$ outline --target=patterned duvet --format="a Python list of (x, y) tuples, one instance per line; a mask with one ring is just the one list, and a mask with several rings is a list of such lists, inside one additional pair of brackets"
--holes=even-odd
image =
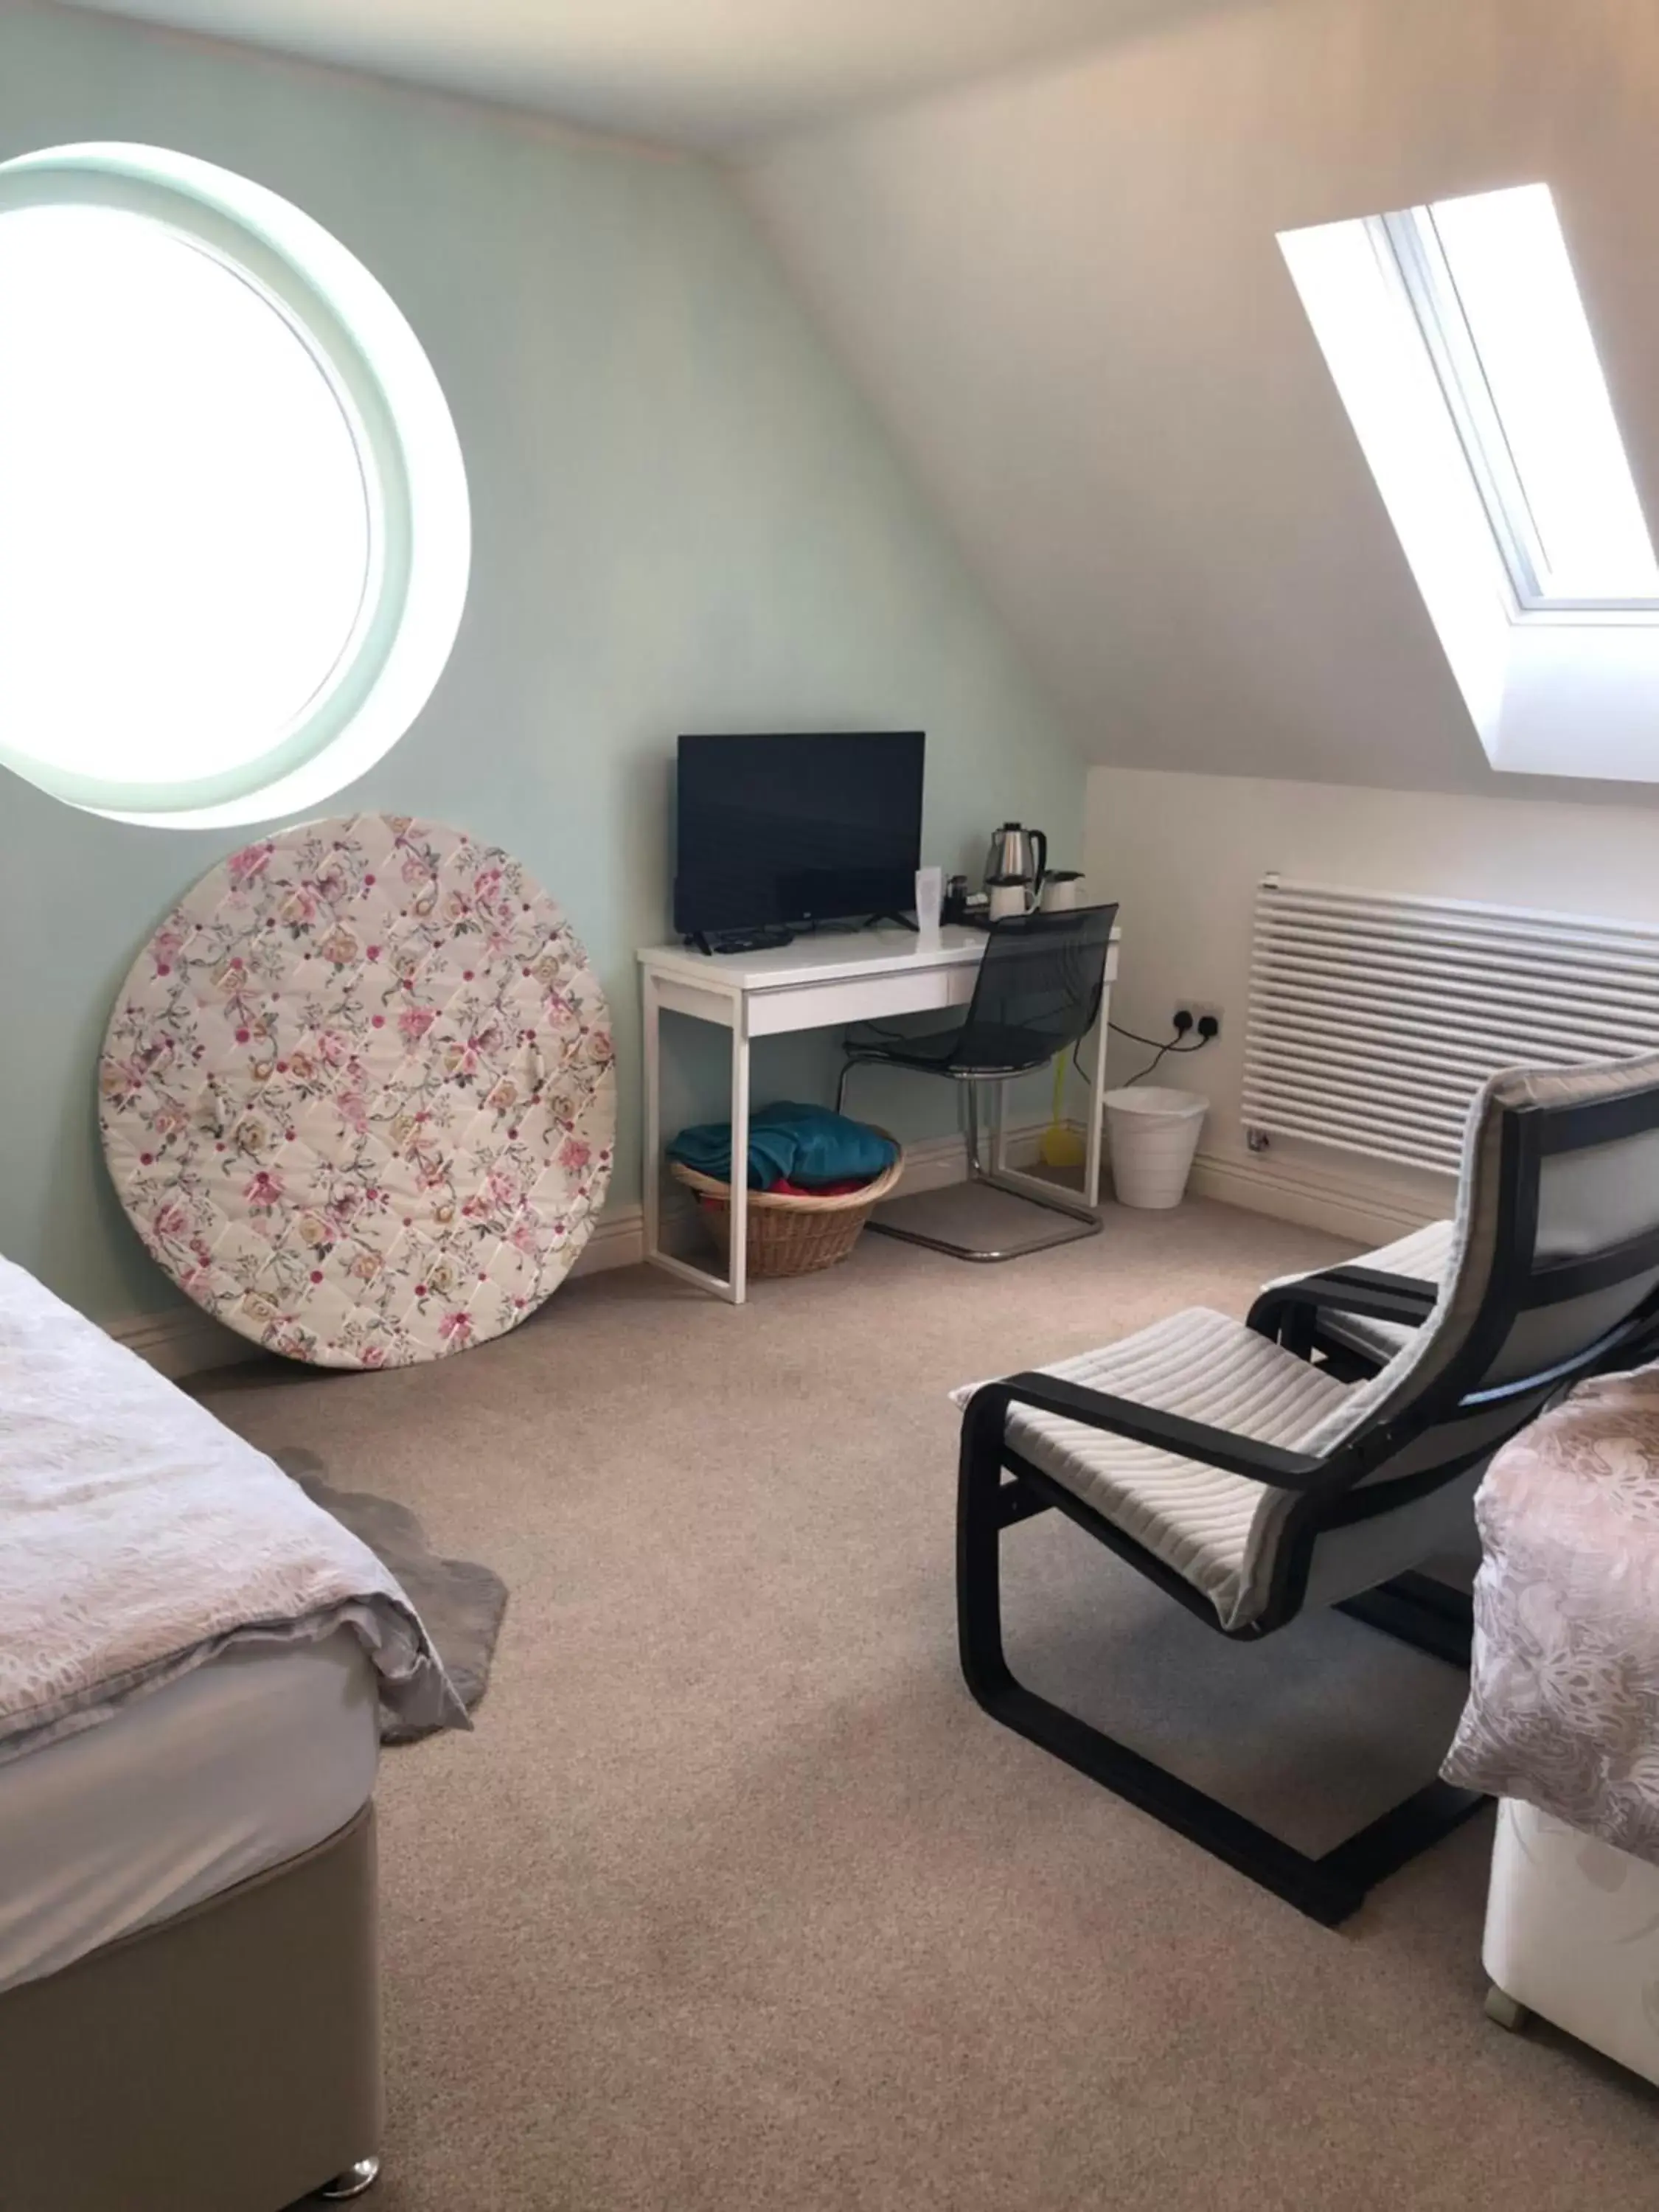
[(1475, 1589), (1475, 1650), (1470, 1698), (1443, 1771), (1450, 1781), (1525, 1802), (1623, 1850), (1659, 1864), (1659, 1368), (1587, 1382), (1498, 1454), (1476, 1498), (1485, 1556)]

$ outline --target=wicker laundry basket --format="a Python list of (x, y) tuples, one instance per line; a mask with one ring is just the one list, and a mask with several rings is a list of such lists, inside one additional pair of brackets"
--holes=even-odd
[[(876, 1205), (892, 1194), (902, 1176), (904, 1161), (902, 1147), (889, 1168), (860, 1188), (836, 1196), (806, 1196), (750, 1190), (747, 1197), (747, 1273), (751, 1279), (793, 1277), (828, 1268), (848, 1257)], [(675, 1161), (669, 1162), (674, 1177), (699, 1197), (699, 1214), (729, 1265), (730, 1186)]]

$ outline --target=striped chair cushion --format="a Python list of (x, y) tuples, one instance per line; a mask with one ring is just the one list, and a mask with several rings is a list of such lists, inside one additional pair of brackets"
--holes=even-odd
[[(1257, 1521), (1282, 1495), (1248, 1479), (1065, 1419), (1015, 1407), (1008, 1425), (1009, 1445), (1208, 1596), (1225, 1628), (1246, 1624), (1266, 1603), (1265, 1576), (1252, 1565), (1265, 1551), (1249, 1540)], [(1042, 1372), (1293, 1450), (1343, 1403), (1349, 1387), (1218, 1312), (1193, 1307), (1112, 1345), (1044, 1368)], [(977, 1384), (952, 1393), (955, 1402), (964, 1405)]]
[[(1443, 1285), (1451, 1260), (1455, 1223), (1449, 1219), (1431, 1224), (1379, 1249), (1356, 1255), (1350, 1264)], [(1320, 1316), (1322, 1334), (1352, 1348), (1368, 1359), (1384, 1364), (1410, 1344), (1418, 1332), (1410, 1327), (1379, 1319), (1328, 1310)], [(1298, 1280), (1295, 1276), (1279, 1279), (1265, 1287), (1276, 1287)]]

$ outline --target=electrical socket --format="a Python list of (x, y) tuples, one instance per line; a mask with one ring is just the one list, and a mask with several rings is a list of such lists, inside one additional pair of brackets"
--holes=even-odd
[(1223, 1009), (1218, 1004), (1198, 998), (1188, 998), (1180, 1000), (1172, 1025), (1185, 1037), (1190, 1033), (1196, 1033), (1201, 1024), (1207, 1020), (1215, 1024), (1206, 1042), (1220, 1036), (1223, 1024)]

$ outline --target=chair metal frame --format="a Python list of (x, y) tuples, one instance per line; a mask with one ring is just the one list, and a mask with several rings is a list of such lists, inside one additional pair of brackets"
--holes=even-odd
[[(1659, 1322), (1659, 1288), (1612, 1329), (1566, 1360), (1494, 1386), (1482, 1383), (1521, 1314), (1629, 1279), (1659, 1264), (1659, 1229), (1589, 1257), (1534, 1262), (1540, 1168), (1546, 1155), (1617, 1140), (1656, 1125), (1652, 1091), (1581, 1105), (1506, 1108), (1501, 1133), (1496, 1234), (1486, 1295), (1462, 1346), (1405, 1406), (1365, 1425), (1323, 1457), (1291, 1451), (1048, 1376), (1023, 1372), (977, 1389), (963, 1413), (959, 1462), (957, 1576), (960, 1662), (970, 1692), (992, 1717), (1137, 1805), (1317, 1921), (1334, 1926), (1357, 1909), (1370, 1889), (1470, 1817), (1483, 1800), (1433, 1780), (1334, 1850), (1315, 1858), (1017, 1681), (1002, 1644), (1000, 1561), (1003, 1530), (1054, 1509), (1224, 1637), (1254, 1642), (1289, 1625), (1302, 1610), (1319, 1535), (1395, 1510), (1469, 1473), (1500, 1446), (1488, 1435), (1408, 1474), (1370, 1483), (1365, 1480), (1417, 1437), (1512, 1406), (1516, 1433), (1555, 1395), (1603, 1366)], [(1009, 1444), (1008, 1414), (1018, 1404), (1185, 1456), (1293, 1494), (1262, 1610), (1245, 1625), (1224, 1628), (1205, 1594)], [(1251, 1307), (1247, 1326), (1305, 1358), (1322, 1308), (1419, 1322), (1433, 1306), (1437, 1286), (1362, 1268), (1339, 1268), (1265, 1291)], [(1409, 1573), (1343, 1602), (1339, 1609), (1452, 1663), (1468, 1664), (1470, 1625), (1468, 1599)]]

